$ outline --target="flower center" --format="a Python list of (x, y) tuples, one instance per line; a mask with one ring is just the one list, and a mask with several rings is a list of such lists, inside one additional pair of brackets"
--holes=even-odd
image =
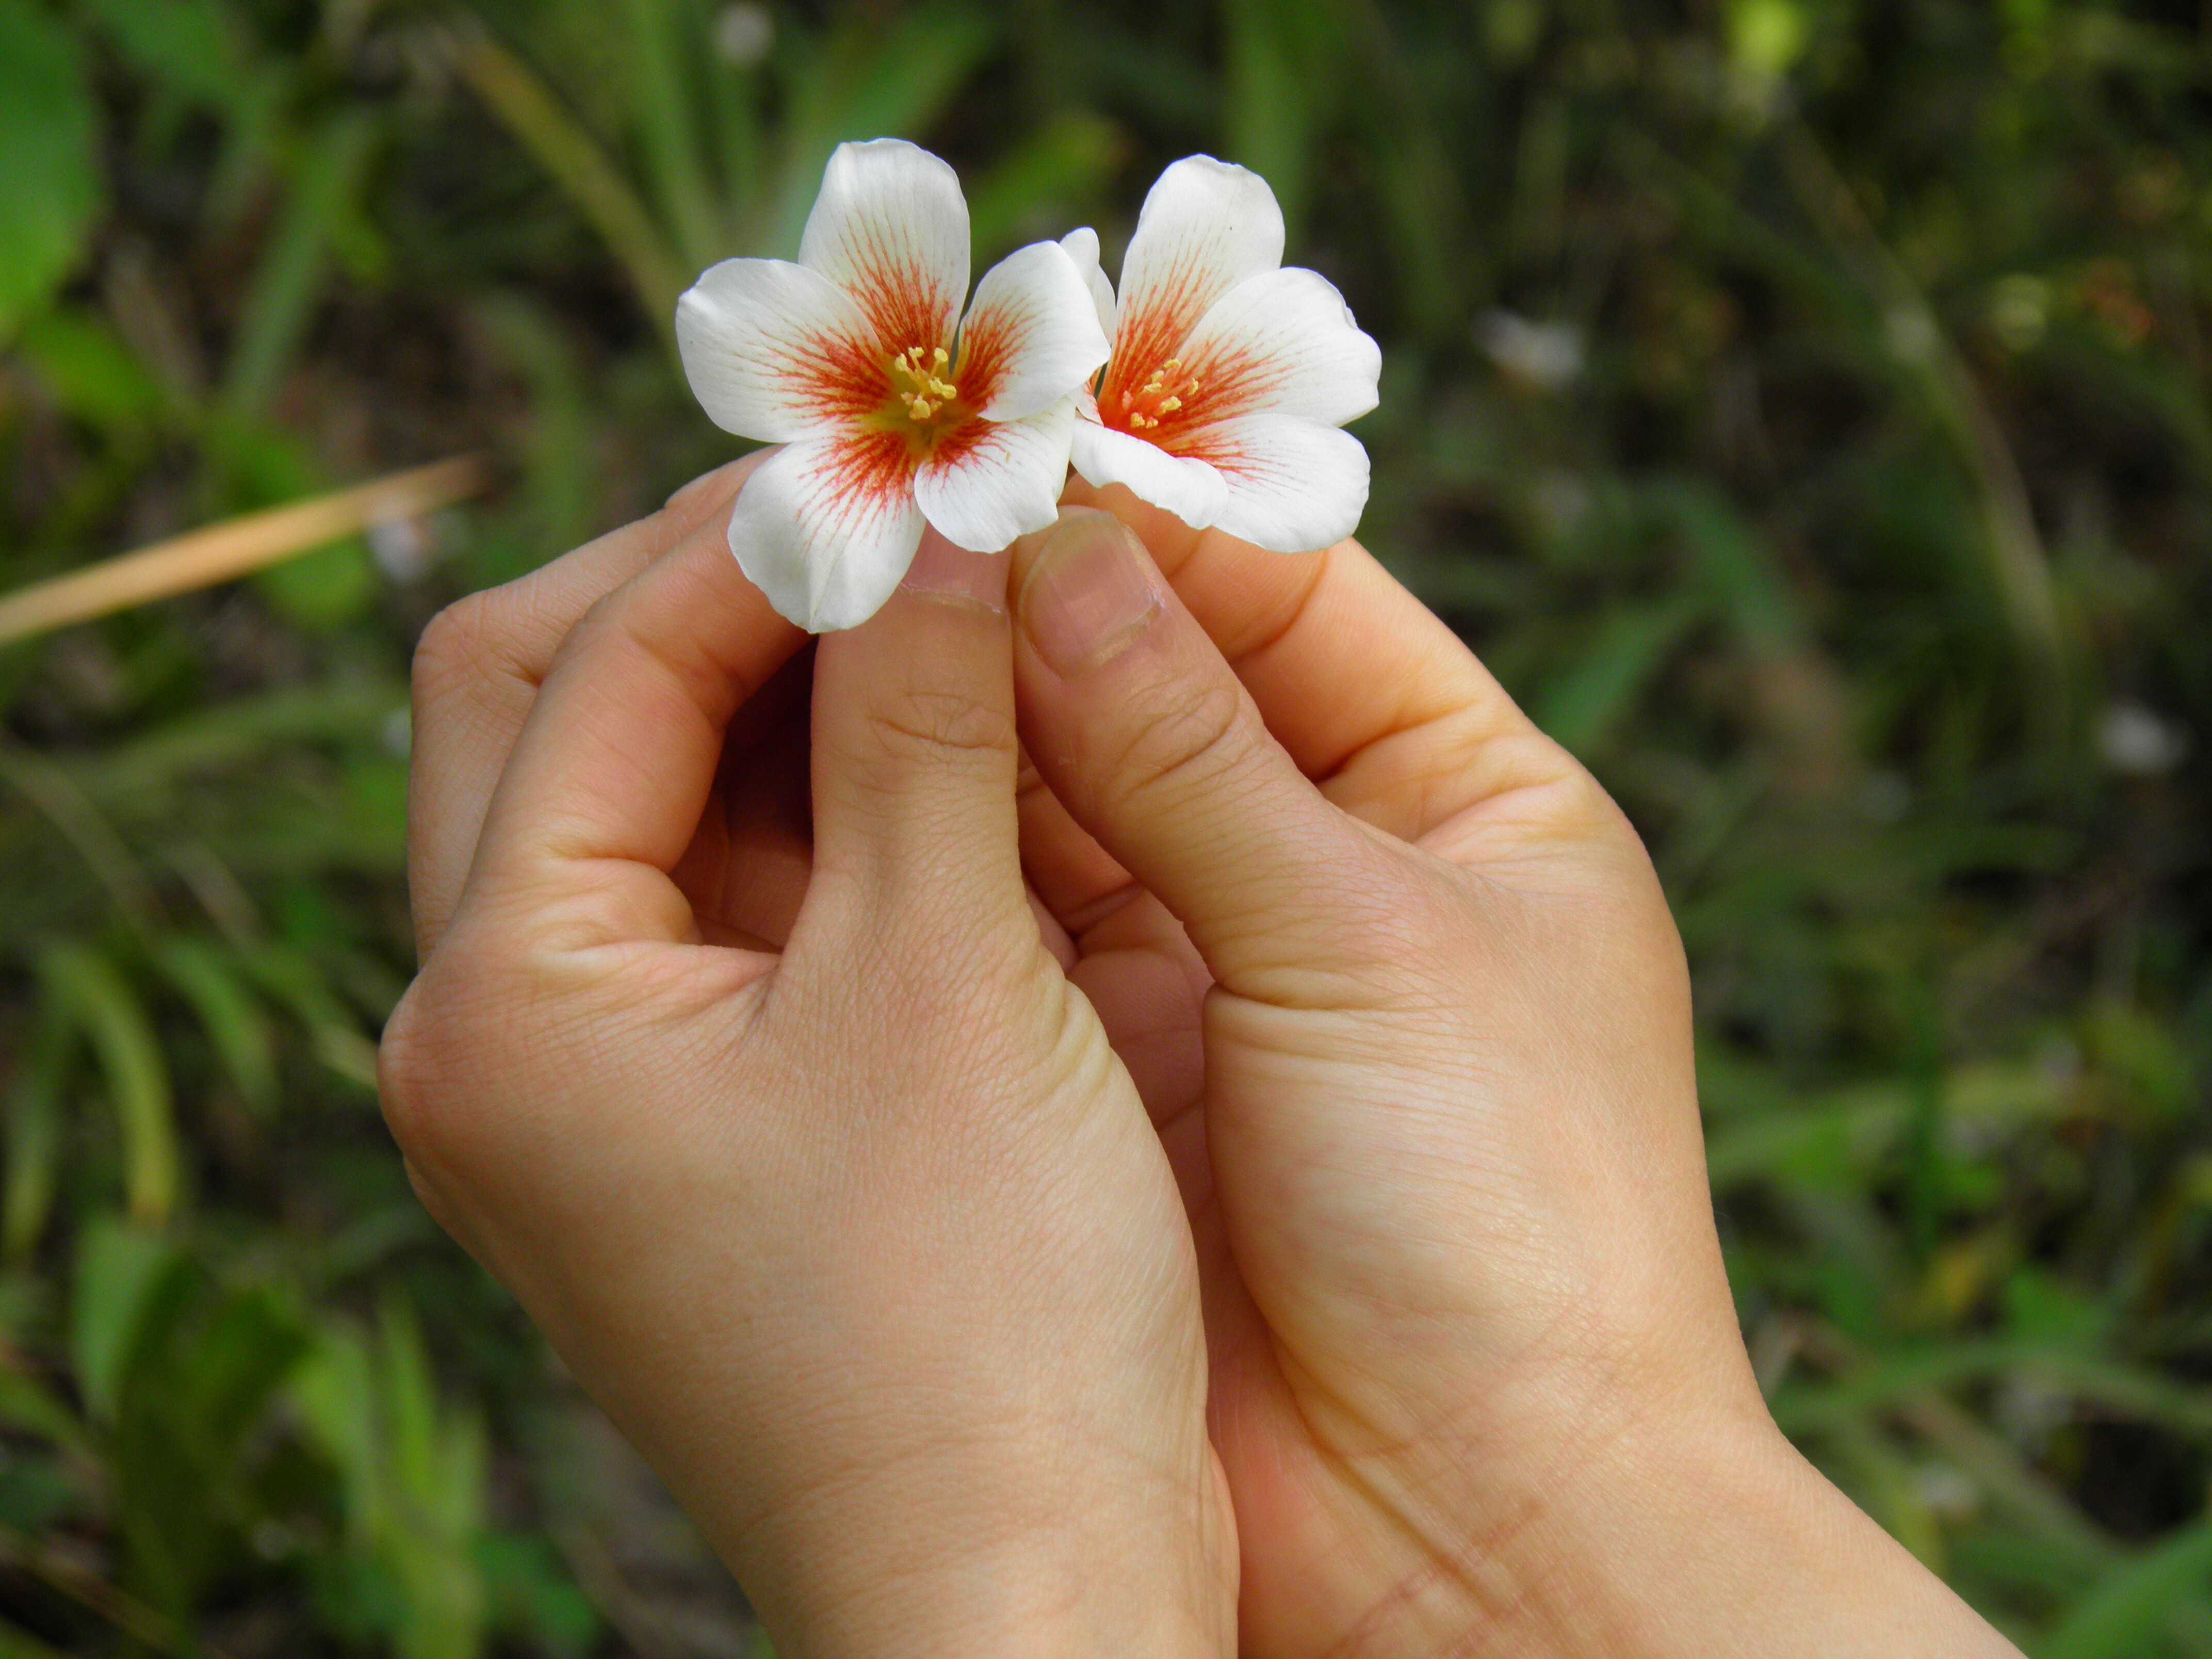
[(1126, 386), (1118, 396), (1122, 422), (1133, 432), (1155, 428), (1184, 406), (1185, 401), (1200, 391), (1200, 382), (1196, 377), (1183, 378), (1182, 359), (1171, 357), (1153, 370), (1141, 384)]
[(930, 422), (957, 397), (957, 387), (946, 379), (950, 356), (942, 345), (930, 349), (915, 344), (890, 361), (890, 370), (894, 396), (914, 422), (924, 424)]

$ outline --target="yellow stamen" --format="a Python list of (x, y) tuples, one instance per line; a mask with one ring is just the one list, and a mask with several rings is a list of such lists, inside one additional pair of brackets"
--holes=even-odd
[(911, 345), (890, 361), (889, 368), (894, 380), (893, 392), (911, 419), (920, 422), (931, 420), (957, 396), (957, 387), (940, 374), (950, 360), (946, 348)]

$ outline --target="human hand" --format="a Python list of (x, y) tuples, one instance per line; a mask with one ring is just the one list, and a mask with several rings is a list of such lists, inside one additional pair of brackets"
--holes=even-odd
[(1121, 516), (1078, 512), (1015, 550), (1020, 731), (1039, 775), (1022, 796), (1025, 867), (1079, 951), (1071, 975), (1095, 1004), (1170, 1149), (1199, 1247), (1212, 1366), (1212, 1431), (1233, 1492), (1243, 1558), (1243, 1650), (1263, 1659), (1355, 1654), (2008, 1654), (2013, 1650), (1804, 1464), (1772, 1426), (1746, 1362), (1711, 1222), (1696, 1103), (1686, 969), (1662, 891), (1634, 830), (1584, 770), (1526, 720), (1460, 643), (1354, 544), (1291, 559), (1188, 529), (1126, 495), (1072, 489)]
[(386, 1112), (428, 1206), (517, 1295), (574, 1370), (687, 1502), (790, 1654), (1170, 1653), (1226, 1650), (1234, 1613), (1234, 1535), (1203, 1418), (1206, 1377), (1194, 1263), (1172, 1178), (1129, 1079), (1042, 937), (1018, 869), (1006, 564), (934, 545), (878, 618), (817, 646), (809, 702), (799, 635), (776, 618), (730, 559), (721, 530), (740, 468), (512, 587), (466, 601), (434, 624), (417, 658), (411, 872), (424, 963), (386, 1032), (381, 1074)]

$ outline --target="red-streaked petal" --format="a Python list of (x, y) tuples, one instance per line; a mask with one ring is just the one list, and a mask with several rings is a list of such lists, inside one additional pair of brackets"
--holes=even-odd
[(968, 287), (970, 218), (953, 168), (935, 155), (901, 139), (842, 143), (833, 154), (803, 234), (799, 262), (848, 291), (868, 317), (881, 343), (894, 354), (909, 346), (949, 346)]
[(1220, 422), (1183, 435), (1176, 445), (1180, 453), (1207, 462), (1219, 471), (1227, 486), (1227, 501), (1212, 527), (1261, 548), (1284, 552), (1307, 552), (1328, 547), (1353, 533), (1368, 498), (1370, 460), (1360, 441), (1340, 428), (1278, 414), (1256, 414)]
[(1070, 232), (1060, 240), (1060, 246), (1075, 262), (1092, 297), (1102, 330), (1110, 340), (1115, 327), (1115, 294), (1112, 284), (1103, 272), (1101, 263), (1099, 239), (1095, 228), (1085, 226)]
[(899, 434), (872, 432), (798, 442), (771, 456), (750, 475), (734, 505), (728, 527), (729, 543), (744, 571), (781, 616), (817, 634), (857, 625), (878, 611), (903, 575), (920, 543), (924, 521), (914, 499), (911, 452)]
[(739, 258), (711, 266), (678, 301), (675, 321), (680, 356), (688, 380), (704, 410), (719, 427), (744, 437), (786, 443), (819, 435), (882, 404), (888, 380), (867, 320), (852, 298), (823, 275), (785, 261)]
[(1019, 249), (986, 273), (978, 286), (973, 306), (963, 322), (955, 369), (962, 398), (989, 422), (1018, 421), (1048, 409), (1088, 382), (1110, 354), (1108, 338), (1097, 322), (1094, 306), (1079, 266), (1058, 244), (1041, 241)]
[(1228, 501), (1225, 481), (1217, 469), (1203, 460), (1171, 454), (1141, 438), (1106, 428), (1094, 420), (1079, 420), (1072, 448), (1073, 465), (1084, 478), (1095, 486), (1121, 483), (1143, 500), (1171, 513), (1195, 530), (1212, 526)]
[(1334, 285), (1310, 270), (1288, 268), (1251, 277), (1216, 301), (1181, 348), (1182, 374), (1199, 382), (1200, 391), (1188, 397), (1182, 417), (1199, 426), (1251, 413), (1275, 412), (1335, 427), (1375, 408), (1381, 364), (1380, 347), (1358, 326)]
[(914, 495), (930, 524), (951, 542), (975, 552), (996, 552), (1022, 535), (1042, 529), (1056, 520), (1058, 498), (1066, 484), (1075, 401), (1071, 397), (1027, 419), (1002, 422), (974, 422), (971, 429), (945, 437), (914, 478)]
[(1176, 161), (1161, 174), (1148, 195), (1123, 260), (1109, 391), (1127, 376), (1139, 382), (1173, 356), (1212, 303), (1243, 280), (1280, 266), (1285, 241), (1284, 221), (1272, 191), (1260, 175), (1203, 155)]

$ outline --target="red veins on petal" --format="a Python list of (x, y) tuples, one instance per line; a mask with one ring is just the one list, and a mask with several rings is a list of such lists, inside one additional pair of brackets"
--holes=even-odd
[(1208, 268), (1194, 252), (1152, 283), (1142, 310), (1121, 317), (1113, 356), (1101, 397), (1102, 410), (1124, 390), (1142, 385), (1154, 369), (1173, 356), (1217, 293)]
[(1160, 446), (1176, 456), (1201, 460), (1230, 477), (1255, 477), (1267, 471), (1267, 457), (1255, 455), (1233, 435), (1235, 428), (1224, 423), (1179, 431), (1172, 441)]
[[(927, 438), (927, 453), (941, 465), (956, 465), (972, 455), (984, 442), (995, 424), (971, 413), (963, 412), (935, 427)], [(965, 376), (963, 377), (963, 398), (966, 399)]]
[(999, 309), (969, 317), (962, 331), (955, 370), (962, 404), (969, 409), (981, 409), (990, 404), (1008, 370), (1015, 348), (1014, 318)]
[(878, 509), (900, 502), (910, 491), (917, 458), (906, 434), (892, 428), (865, 428), (838, 437), (832, 465), (824, 469), (829, 496), (837, 511)]
[(844, 336), (821, 336), (808, 342), (793, 366), (810, 410), (827, 422), (850, 424), (878, 411), (888, 394), (887, 353), (873, 342)]
[(1195, 434), (1207, 426), (1264, 408), (1286, 376), (1285, 365), (1251, 354), (1219, 349), (1188, 360), (1176, 354), (1197, 319), (1182, 320), (1189, 304), (1154, 306), (1135, 319), (1125, 320), (1097, 400), (1101, 419), (1108, 427), (1133, 434), (1177, 455), (1195, 455)]
[(957, 299), (949, 302), (919, 266), (902, 261), (877, 243), (870, 242), (866, 262), (844, 284), (869, 319), (880, 341), (899, 343), (895, 350), (916, 343), (929, 346), (950, 343)]

